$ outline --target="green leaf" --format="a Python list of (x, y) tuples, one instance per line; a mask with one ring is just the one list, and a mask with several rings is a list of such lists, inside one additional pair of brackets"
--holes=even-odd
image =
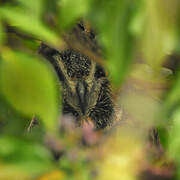
[(27, 173), (36, 174), (36, 175), (43, 172), (49, 171), (49, 170), (54, 168), (53, 164), (52, 163), (52, 158), (51, 154), (46, 148), (46, 147), (41, 144), (35, 143), (26, 139), (21, 138), (17, 137), (7, 136), (1, 136), (0, 141), (1, 146), (0, 149), (0, 159), (1, 163), (14, 169), (14, 168), (22, 171)]
[(83, 17), (88, 11), (91, 5), (92, 0), (75, 0), (77, 1), (71, 0), (61, 0), (59, 4), (60, 4), (61, 9), (60, 10), (59, 20), (61, 23), (60, 25), (64, 27), (65, 27), (73, 23), (78, 19), (81, 17)]
[(179, 155), (180, 151), (180, 111), (180, 74), (179, 72), (176, 81), (174, 81), (174, 85), (169, 93), (167, 98), (164, 104), (164, 113), (165, 118), (162, 119), (165, 120), (168, 118), (169, 122), (167, 125), (168, 121), (166, 121), (166, 125), (168, 128), (168, 135), (166, 140), (168, 156), (174, 160), (177, 164), (177, 175), (180, 179), (180, 157)]
[(90, 19), (96, 24), (99, 31), (100, 31), (101, 39), (103, 43), (105, 46), (107, 54), (107, 59), (106, 64), (112, 77), (112, 81), (115, 86), (118, 86), (124, 77), (126, 73), (130, 63), (132, 59), (132, 41), (133, 39), (130, 32), (129, 27), (132, 14), (132, 11), (133, 5), (132, 1), (122, 0), (123, 1), (116, 0), (112, 0), (114, 1), (100, 1), (95, 4), (95, 8), (94, 8), (89, 16)]
[(40, 117), (43, 121), (46, 128), (51, 131), (55, 131), (56, 130), (58, 114), (59, 113), (58, 106), (59, 99), (58, 98), (58, 93), (56, 84), (55, 77), (51, 68), (51, 67), (42, 61), (40, 61), (35, 57), (28, 56), (28, 55), (21, 52), (15, 52), (8, 50), (3, 50), (3, 59), (0, 65), (0, 89), (5, 97), (12, 106), (17, 110), (31, 117), (35, 115)]
[(43, 24), (41, 20), (33, 15), (33, 12), (29, 12), (24, 10), (10, 7), (2, 7), (4, 8), (0, 8), (0, 15), (7, 20), (10, 24), (22, 30), (35, 36), (38, 40), (42, 40), (49, 43), (47, 44), (51, 44), (56, 46), (59, 45), (60, 45), (60, 41), (56, 33), (51, 30)]
[[(28, 125), (27, 124), (29, 123), (29, 119), (27, 118), (26, 118), (12, 108), (2, 96), (0, 93), (0, 136), (7, 134), (9, 135), (12, 134), (16, 134), (16, 136), (20, 136), (24, 135), (24, 132)], [(39, 131), (39, 132), (43, 135), (42, 131)], [(12, 120), (13, 118), (13, 122), (12, 124)], [(16, 124), (16, 126), (13, 125)], [(35, 138), (38, 139), (40, 138)]]
[(167, 98), (166, 99), (165, 105), (167, 109), (168, 108), (173, 105), (179, 103), (180, 99), (180, 92), (179, 94), (180, 90), (180, 72), (178, 72), (177, 77), (173, 84), (173, 86), (169, 93)]
[(2, 45), (5, 39), (4, 27), (3, 26), (1, 22), (1, 18), (0, 20), (0, 47)]
[(130, 29), (133, 35), (138, 36), (136, 37), (141, 38), (144, 28), (146, 13), (145, 5), (144, 4), (144, 0), (138, 0), (138, 2), (137, 2), (135, 7), (134, 7), (132, 19), (130, 25)]
[(146, 9), (145, 24), (143, 35), (142, 37), (141, 35), (142, 41), (142, 52), (144, 56), (144, 60), (149, 64), (150, 64), (155, 71), (158, 72), (162, 65), (166, 55), (172, 53), (172, 52), (175, 48), (175, 46), (177, 42), (177, 32), (176, 28), (178, 17), (179, 3), (174, 1), (173, 3), (170, 1), (165, 2), (167, 3), (162, 3), (161, 0), (152, 0), (150, 1), (144, 1), (145, 5), (144, 9)]
[(173, 122), (173, 124), (171, 128), (170, 135), (168, 141), (168, 152), (170, 157), (171, 157), (180, 163), (179, 153), (180, 151), (180, 137), (179, 139), (180, 133), (180, 108), (178, 109), (173, 113), (173, 118), (172, 116)]
[(42, 14), (43, 6), (44, 5), (43, 0), (33, 1), (35, 0), (27, 0), (29, 1), (25, 0), (17, 0), (15, 1), (19, 2), (28, 9), (31, 10), (32, 14), (33, 12), (33, 16), (41, 17), (39, 16)]

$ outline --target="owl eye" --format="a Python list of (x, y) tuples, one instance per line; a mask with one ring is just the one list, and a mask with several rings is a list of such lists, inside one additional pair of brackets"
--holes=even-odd
[(99, 65), (97, 65), (96, 67), (95, 76), (94, 74), (95, 78), (99, 79), (97, 78), (99, 78), (107, 76), (106, 75), (104, 69)]

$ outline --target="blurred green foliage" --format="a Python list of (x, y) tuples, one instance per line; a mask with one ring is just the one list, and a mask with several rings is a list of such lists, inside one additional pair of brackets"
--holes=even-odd
[[(0, 172), (0, 179), (35, 179), (39, 180), (80, 179), (106, 179), (110, 177), (115, 180), (119, 177), (129, 180), (137, 179), (137, 174), (143, 172), (143, 163), (147, 156), (144, 150), (144, 137), (140, 138), (136, 133), (136, 129), (131, 130), (127, 133), (123, 133), (114, 136), (100, 147), (84, 147), (81, 141), (84, 136), (80, 129), (57, 133), (61, 111), (61, 95), (60, 86), (52, 67), (37, 54), (39, 43), (44, 42), (58, 50), (62, 48), (64, 41), (62, 37), (64, 31), (70, 28), (80, 19), (89, 22), (96, 31), (98, 40), (103, 47), (104, 65), (109, 71), (113, 89), (116, 96), (125, 79), (133, 78), (135, 85), (131, 88), (144, 89), (131, 97), (132, 92), (125, 94), (123, 101), (130, 114), (140, 123), (142, 128), (159, 127), (160, 142), (164, 145), (165, 156), (164, 162), (171, 160), (176, 166), (177, 179), (180, 178), (180, 93), (180, 73), (174, 73), (171, 78), (166, 78), (172, 71), (163, 68), (167, 55), (175, 53), (180, 58), (179, 44), (180, 36), (179, 32), (180, 4), (179, 0), (113, 0), (109, 1), (105, 0), (53, 0), (0, 0)], [(31, 134), (26, 131), (34, 115), (40, 119), (40, 127), (33, 128)], [(53, 154), (56, 158), (56, 150), (61, 152), (62, 158), (54, 161)], [(148, 129), (139, 130), (140, 134)], [(143, 82), (140, 88), (137, 82)], [(146, 97), (148, 93), (152, 99)], [(137, 63), (137, 69), (133, 67)]]
[[(54, 74), (50, 71), (48, 66), (35, 58), (19, 52), (11, 52), (8, 50), (3, 50), (3, 55), (1, 64), (0, 73), (1, 90), (9, 102), (11, 104), (18, 110), (25, 114), (33, 117), (34, 115), (39, 116), (43, 120), (46, 127), (47, 128), (52, 131), (55, 131), (57, 124), (56, 120), (58, 116), (58, 104), (57, 102), (59, 98), (57, 94), (58, 90), (55, 81)], [(46, 110), (48, 107), (48, 111)]]

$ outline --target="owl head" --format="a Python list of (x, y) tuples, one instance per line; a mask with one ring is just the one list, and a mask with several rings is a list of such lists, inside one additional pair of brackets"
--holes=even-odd
[(68, 48), (60, 52), (42, 43), (39, 51), (53, 66), (59, 78), (62, 87), (63, 103), (63, 114), (71, 114), (75, 118), (78, 125), (80, 125), (82, 121), (89, 119), (93, 122), (96, 129), (101, 129), (111, 124), (113, 117), (113, 106), (110, 88), (110, 83), (106, 76), (106, 74), (102, 66), (97, 63), (86, 56), (70, 48)]

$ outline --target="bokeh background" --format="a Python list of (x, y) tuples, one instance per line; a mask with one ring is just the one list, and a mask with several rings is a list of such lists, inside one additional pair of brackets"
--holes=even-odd
[[(180, 48), (180, 4), (179, 0), (85, 0), (0, 0), (0, 180), (88, 180), (92, 179), (101, 180), (169, 180), (180, 179), (180, 74), (179, 70)], [(76, 46), (76, 42), (67, 41), (64, 36), (79, 20), (83, 21), (95, 31), (97, 40), (102, 48), (102, 57), (87, 51), (83, 52), (103, 65), (107, 72), (112, 85), (112, 91), (116, 114), (114, 125), (106, 131), (93, 131), (91, 124), (85, 123), (82, 128), (75, 127), (72, 116), (61, 116), (61, 89), (55, 73), (51, 65), (38, 54), (39, 43), (43, 42), (60, 51), (69, 43), (80, 52), (84, 51), (83, 46)]]

